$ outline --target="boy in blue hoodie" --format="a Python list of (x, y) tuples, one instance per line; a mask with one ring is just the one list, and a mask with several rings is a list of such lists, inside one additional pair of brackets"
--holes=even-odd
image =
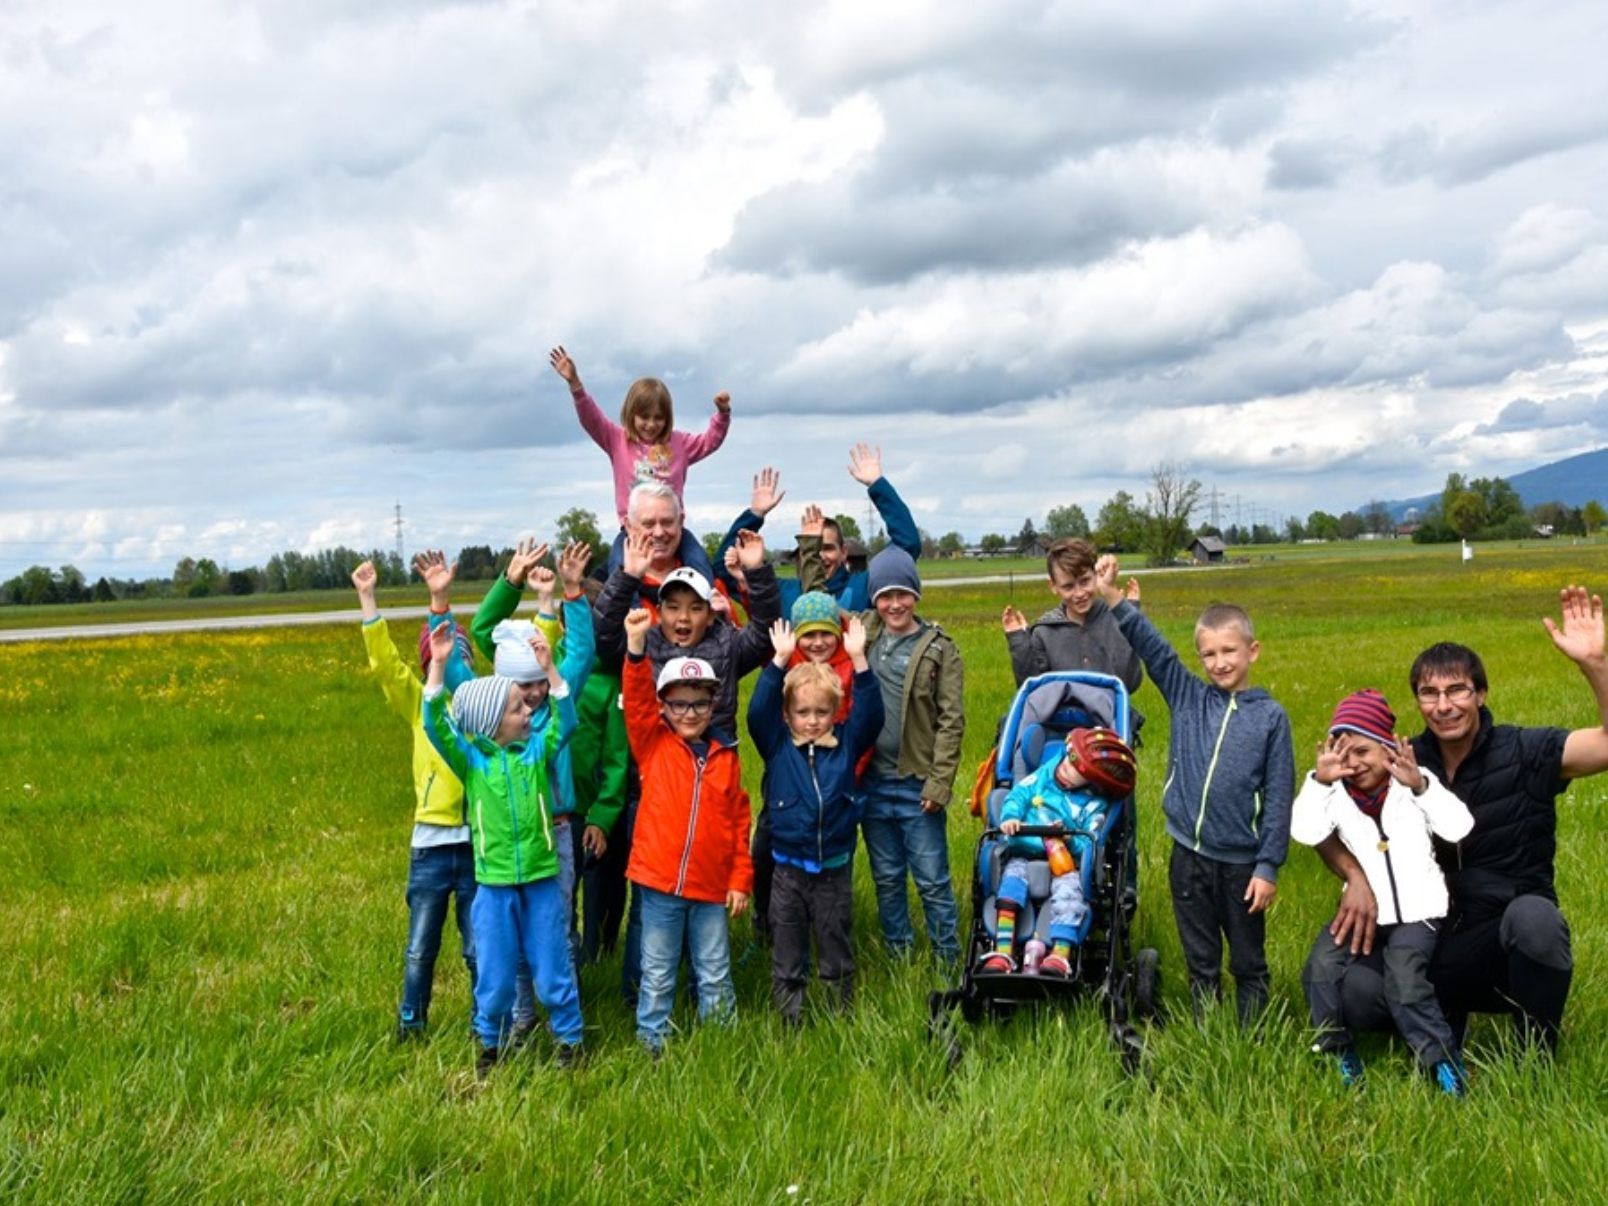
[(1269, 976), (1265, 955), (1265, 912), (1276, 894), (1277, 872), (1287, 853), (1295, 776), (1291, 730), (1287, 715), (1265, 690), (1249, 687), (1250, 669), (1261, 653), (1248, 615), (1235, 604), (1214, 604), (1203, 612), (1195, 626), (1195, 645), (1207, 678), (1189, 672), (1171, 646), (1116, 585), (1117, 562), (1107, 554), (1096, 567), (1101, 591), (1124, 637), (1137, 652), (1172, 713), (1168, 767), (1162, 801), (1167, 832), (1173, 839), (1169, 876), (1175, 916), (1197, 1011), (1220, 996), (1222, 945), (1226, 936), (1240, 1024), (1251, 1026), (1267, 1004)]
[(852, 1001), (853, 965), (851, 942), (853, 860), (860, 812), (856, 800), (856, 764), (875, 744), (885, 719), (880, 685), (866, 658), (866, 632), (858, 618), (850, 617), (843, 630), (843, 646), (853, 666), (853, 704), (845, 721), (834, 724), (841, 703), (842, 683), (827, 665), (806, 662), (784, 672), (797, 641), (787, 620), (777, 619), (769, 633), (775, 654), (756, 683), (748, 712), (750, 734), (766, 764), (763, 789), (771, 820), (770, 853), (775, 862), (769, 921), (773, 939), (772, 986), (774, 1003), (788, 1026), (801, 1024), (812, 930), (823, 984), (836, 987), (838, 1008), (845, 1011)]

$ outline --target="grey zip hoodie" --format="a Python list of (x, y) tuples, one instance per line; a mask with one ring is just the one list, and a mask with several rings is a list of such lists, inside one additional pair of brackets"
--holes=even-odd
[(1082, 624), (1074, 623), (1059, 606), (1047, 611), (1028, 629), (1006, 634), (1014, 674), (1018, 687), (1029, 677), (1055, 670), (1090, 670), (1110, 674), (1121, 679), (1131, 695), (1143, 682), (1143, 672), (1136, 653), (1121, 633), (1104, 601), (1096, 598)]
[(1291, 729), (1285, 710), (1259, 687), (1231, 694), (1193, 674), (1143, 613), (1124, 599), (1112, 610), (1119, 628), (1138, 654), (1168, 705), (1171, 715), (1168, 777), (1162, 795), (1167, 832), (1186, 848), (1218, 861), (1255, 864), (1253, 875), (1274, 883), (1288, 848), (1295, 775)]

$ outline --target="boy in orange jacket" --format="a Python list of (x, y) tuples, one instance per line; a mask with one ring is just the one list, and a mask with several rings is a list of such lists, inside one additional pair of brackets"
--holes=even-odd
[(627, 876), (642, 896), (642, 974), (637, 1014), (638, 1038), (653, 1056), (661, 1054), (668, 1031), (682, 946), (689, 948), (698, 988), (700, 1020), (729, 1020), (735, 1013), (726, 913), (737, 916), (747, 909), (754, 879), (748, 847), (749, 799), (742, 787), (735, 735), (711, 728), (711, 714), (719, 681), (709, 663), (697, 658), (672, 658), (655, 677), (645, 651), (652, 613), (639, 607), (625, 617), (627, 655), (622, 678), (628, 740), (643, 783)]

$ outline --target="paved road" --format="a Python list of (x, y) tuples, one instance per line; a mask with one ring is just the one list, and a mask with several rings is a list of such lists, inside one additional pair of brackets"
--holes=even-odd
[[(360, 622), (360, 609), (342, 610), (262, 614), (9, 629), (0, 629), (0, 643), (80, 639), (220, 630), (256, 629)], [(1041, 581), (1036, 572), (927, 580), (924, 589), (1013, 583), (1035, 586)], [(389, 619), (422, 619), (429, 609), (423, 606), (387, 608), (384, 613)], [(1184, 571), (1190, 567), (1174, 569), (1136, 571), (1146, 574)]]

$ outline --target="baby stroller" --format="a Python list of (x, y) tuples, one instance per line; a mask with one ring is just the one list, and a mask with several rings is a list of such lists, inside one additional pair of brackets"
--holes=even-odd
[[(1102, 1003), (1111, 1036), (1132, 1070), (1143, 1048), (1134, 1023), (1155, 1017), (1159, 998), (1159, 958), (1154, 948), (1132, 953), (1131, 929), (1137, 903), (1130, 856), (1136, 837), (1133, 796), (1110, 803), (1098, 833), (1087, 834), (1095, 852), (1082, 861), (1083, 896), (1088, 908), (1080, 924), (1069, 976), (1049, 976), (1018, 969), (993, 972), (979, 969), (981, 958), (992, 950), (997, 917), (996, 897), (1007, 855), (1008, 840), (999, 829), (999, 810), (1012, 786), (1061, 753), (1067, 733), (1076, 728), (1106, 727), (1131, 743), (1133, 720), (1125, 685), (1116, 677), (1092, 672), (1062, 671), (1035, 676), (1023, 683), (1002, 723), (982, 833), (974, 862), (970, 935), (959, 987), (929, 995), (929, 1034), (944, 1039), (951, 1064), (961, 1055), (951, 1019), (955, 1008), (972, 1024), (985, 1016), (1006, 1017), (1022, 1006), (1073, 1000), (1091, 992)], [(1029, 903), (1017, 922), (1019, 939), (1043, 938), (1040, 907), (1050, 894), (1051, 874), (1047, 861), (1029, 864)], [(1023, 827), (1021, 837), (1073, 837), (1057, 827)]]

